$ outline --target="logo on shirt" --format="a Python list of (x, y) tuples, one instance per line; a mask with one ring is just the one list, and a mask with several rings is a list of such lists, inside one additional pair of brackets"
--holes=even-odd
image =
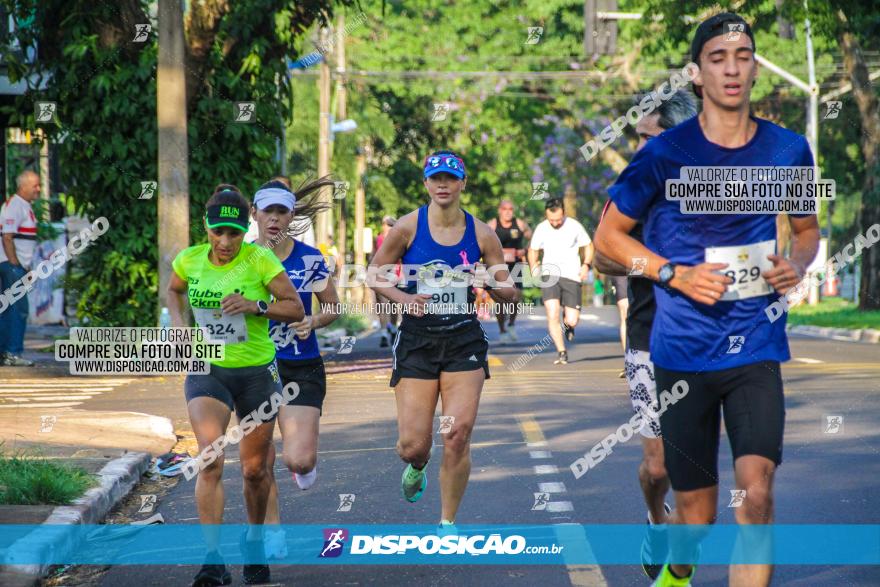
[(729, 336), (729, 347), (726, 354), (736, 354), (740, 353), (743, 347), (745, 340), (745, 336)]
[(307, 278), (304, 279), (298, 289), (299, 291), (304, 290), (312, 284), (318, 281), (321, 281), (329, 276), (329, 272), (327, 269), (322, 256), (316, 256), (317, 258), (312, 261), (312, 266), (302, 271), (306, 272), (310, 272)]

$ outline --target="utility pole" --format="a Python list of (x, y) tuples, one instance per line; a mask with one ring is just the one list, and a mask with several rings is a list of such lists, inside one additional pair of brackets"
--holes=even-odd
[[(325, 53), (320, 64), (318, 83), (319, 95), (319, 132), (318, 155), (318, 176), (323, 177), (330, 174), (330, 72)], [(332, 209), (318, 213), (316, 225), (316, 239), (318, 244), (327, 242), (332, 230)], [(319, 196), (320, 201), (332, 203), (332, 194), (327, 188), (323, 188)], [(328, 32), (325, 26), (320, 29), (320, 46), (326, 49)]]
[[(337, 20), (335, 49), (336, 59), (336, 108), (335, 121), (340, 121), (347, 118), (347, 97), (345, 83), (346, 62), (345, 49), (345, 21), (344, 14), (340, 10)], [(346, 264), (347, 240), (347, 200), (348, 194), (346, 189), (343, 199), (339, 200), (340, 208), (338, 212), (336, 245), (343, 264)], [(333, 146), (331, 142), (331, 156)]]
[(158, 37), (157, 107), (158, 129), (158, 244), (159, 282), (157, 318), (162, 307), (167, 307), (166, 294), (172, 271), (171, 264), (177, 253), (189, 245), (188, 145), (187, 134), (186, 91), (184, 68), (185, 53), (183, 23), (183, 0), (158, 0)]
[[(355, 183), (355, 218), (354, 243), (355, 257), (354, 262), (357, 267), (366, 267), (364, 239), (365, 225), (365, 199), (364, 176), (366, 169), (366, 152), (369, 147), (365, 145), (358, 149), (356, 160)], [(364, 300), (365, 286), (362, 286), (357, 289), (357, 297), (356, 302), (361, 304)]]

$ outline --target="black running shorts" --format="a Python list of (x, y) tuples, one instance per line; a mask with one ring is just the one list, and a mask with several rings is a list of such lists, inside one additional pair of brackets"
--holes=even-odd
[[(269, 400), (273, 393), (281, 393), (282, 386), (275, 360), (264, 365), (233, 368), (224, 368), (212, 364), (208, 374), (188, 374), (185, 380), (185, 395), (187, 402), (199, 397), (211, 397), (220, 401), (236, 412), (240, 420)], [(268, 407), (263, 409), (263, 413), (269, 413)]]
[(721, 417), (722, 413), (734, 460), (745, 455), (757, 455), (765, 457), (777, 465), (781, 464), (785, 415), (783, 389), (779, 362), (764, 361), (726, 370), (695, 373), (671, 371), (655, 365), (655, 374), (658, 393), (670, 390), (680, 379), (688, 383), (687, 393), (675, 403), (670, 403), (660, 417), (666, 467), (674, 491), (688, 491), (718, 485), (718, 457)]
[(488, 363), (488, 338), (478, 322), (453, 333), (440, 336), (399, 330), (392, 345), (392, 354), (393, 360), (390, 386), (395, 387), (401, 378), (410, 378), (432, 380), (439, 379), (441, 372), (459, 372), (483, 369), (487, 380), (490, 378)]
[(558, 282), (550, 286), (546, 286), (542, 288), (542, 300), (559, 299), (562, 306), (580, 310), (581, 306), (581, 283), (577, 281), (562, 277), (560, 277)]
[(283, 386), (295, 381), (299, 388), (299, 394), (286, 405), (297, 405), (314, 407), (322, 411), (323, 402), (326, 395), (326, 375), (323, 361), (319, 356), (318, 358), (300, 361), (296, 360), (278, 359), (279, 371)]

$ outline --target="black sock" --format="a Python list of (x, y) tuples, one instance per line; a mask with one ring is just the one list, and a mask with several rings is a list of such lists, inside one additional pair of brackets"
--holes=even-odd
[(670, 573), (674, 578), (679, 579), (684, 579), (690, 576), (690, 572), (685, 576), (680, 576), (676, 574), (671, 565), (669, 565), (668, 568)]
[(413, 468), (419, 471), (421, 471), (426, 467), (427, 463), (427, 460), (426, 462), (421, 465), (423, 466), (417, 466), (411, 463), (410, 464)]

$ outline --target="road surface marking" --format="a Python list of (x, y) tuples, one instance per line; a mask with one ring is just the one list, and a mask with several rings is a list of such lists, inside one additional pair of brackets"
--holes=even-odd
[(547, 493), (561, 493), (566, 491), (566, 488), (563, 482), (544, 482), (539, 484), (539, 491)]
[(27, 408), (70, 407), (76, 406), (91, 398), (113, 390), (135, 380), (131, 378), (74, 378), (70, 377), (54, 378), (43, 377), (30, 379), (4, 379), (0, 386), (0, 408), (8, 408), (13, 407), (21, 409)]
[(535, 465), (533, 468), (536, 475), (558, 474), (558, 469), (556, 465)]
[(562, 512), (573, 511), (573, 504), (569, 501), (551, 501), (546, 504), (546, 511), (556, 513)]
[(525, 440), (530, 445), (547, 442), (540, 427), (536, 421), (531, 416), (525, 415), (519, 415), (517, 418), (520, 429)]
[(547, 459), (552, 457), (552, 453), (549, 451), (530, 451), (530, 457), (534, 459)]

